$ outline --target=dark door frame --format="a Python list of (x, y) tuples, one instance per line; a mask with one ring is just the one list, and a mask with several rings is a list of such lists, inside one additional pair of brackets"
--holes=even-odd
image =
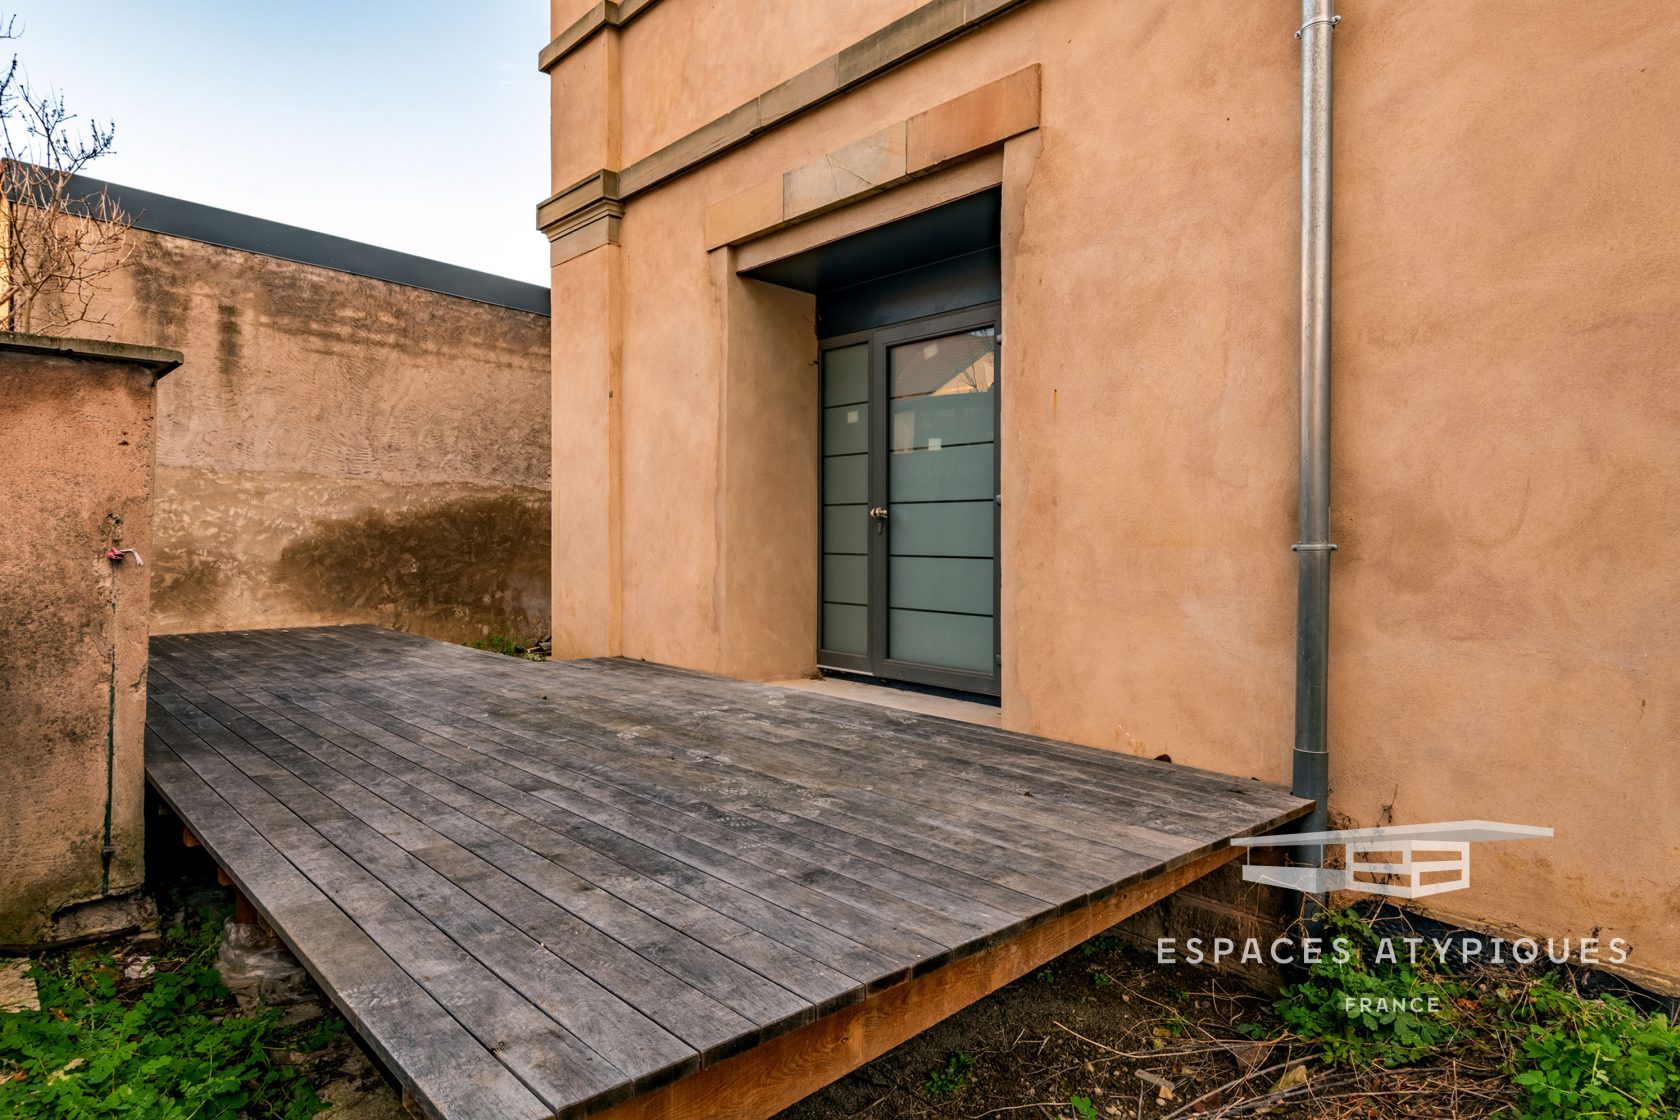
[[(1001, 693), (1001, 508), (1001, 401), (1003, 388), (1001, 302), (992, 302), (819, 340), (819, 354), (863, 343), (869, 344), (869, 506), (890, 509), (891, 388), (887, 352), (890, 347), (990, 327), (994, 328), (993, 453), (993, 665), (990, 674), (899, 660), (888, 657), (887, 642), (890, 593), (889, 539), (892, 521), (870, 519), (868, 538), (868, 654), (859, 655), (818, 648), (818, 665), (872, 675), (879, 678), (995, 696)], [(820, 566), (824, 546), (819, 529), (818, 560)], [(820, 393), (817, 422), (822, 422)]]

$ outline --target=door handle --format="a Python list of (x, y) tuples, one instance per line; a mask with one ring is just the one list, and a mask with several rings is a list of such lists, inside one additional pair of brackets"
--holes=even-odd
[(889, 515), (888, 509), (884, 507), (872, 507), (869, 511), (869, 515), (873, 518), (880, 520), (886, 520)]

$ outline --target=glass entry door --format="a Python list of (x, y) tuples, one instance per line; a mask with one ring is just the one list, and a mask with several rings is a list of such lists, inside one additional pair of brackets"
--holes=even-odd
[(997, 614), (998, 569), (997, 438), (999, 360), (995, 304), (826, 341), (822, 353), (822, 540), (820, 664), (894, 679), (997, 695), (999, 665)]

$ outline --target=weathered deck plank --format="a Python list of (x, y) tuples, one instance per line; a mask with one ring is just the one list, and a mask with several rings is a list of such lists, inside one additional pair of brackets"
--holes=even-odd
[[(629, 747), (669, 752), (667, 746), (697, 750), (677, 762), (715, 767), (746, 780), (778, 780), (777, 773), (789, 773), (798, 781), (788, 789), (818, 788), (833, 777), (833, 767), (822, 763), (814, 770), (803, 762), (804, 754), (783, 749), (791, 743), (805, 753), (814, 748), (828, 754), (827, 744), (804, 738), (767, 738), (761, 728), (749, 722), (731, 726), (730, 754), (765, 744), (772, 749), (770, 769), (734, 767), (720, 755), (707, 727), (689, 728), (695, 705), (677, 705), (673, 710), (661, 695), (667, 684), (662, 681), (653, 690), (633, 689), (634, 696), (646, 699), (627, 715), (590, 705), (601, 697), (567, 682), (563, 697), (568, 716), (579, 715), (586, 721), (580, 727), (547, 713), (533, 714), (507, 708), (505, 694), (490, 693), (491, 700), (465, 713), (499, 732), (536, 725), (538, 737), (559, 735), (580, 746), (602, 740), (621, 754)], [(1010, 802), (1019, 799), (1019, 786), (981, 806), (962, 798), (962, 784), (906, 792), (903, 768), (882, 770), (866, 758), (851, 761), (853, 768), (868, 767), (882, 774), (890, 795), (863, 788), (854, 792), (867, 811), (856, 819), (871, 831), (890, 827), (915, 808), (920, 815), (908, 825), (915, 846), (925, 842), (930, 827), (955, 828), (965, 846), (995, 847), (1014, 869), (1024, 869), (1034, 881), (1047, 877), (1056, 884), (1059, 873), (1084, 875), (1087, 883), (1107, 882), (1100, 873), (1084, 874), (1068, 857), (1080, 854), (1081, 841), (1069, 838), (1058, 845), (1040, 843), (1037, 832), (1061, 833), (1062, 824), (1055, 814), (1040, 815), (1028, 808), (1030, 830), (1004, 840), (994, 821), (1000, 816), (1022, 818)], [(426, 710), (445, 675), (410, 680), (408, 694), (379, 689), (409, 707)], [(1158, 837), (1145, 838), (1147, 859), (1180, 853), (1185, 845)], [(478, 681), (450, 699), (458, 714), (462, 702), (485, 697), (486, 683)], [(978, 814), (983, 820), (980, 828), (962, 828), (960, 819)], [(637, 663), (625, 666), (624, 672), (647, 672), (658, 668)], [(1113, 857), (1119, 845), (1105, 844), (1096, 857)], [(1100, 826), (1110, 833), (1127, 825), (1110, 819)], [(587, 670), (592, 663), (571, 663), (567, 669)], [(646, 739), (645, 732), (657, 726), (657, 742)], [(799, 812), (805, 799), (795, 798), (790, 804)], [(568, 756), (567, 766), (576, 766), (575, 758)]]
[[(658, 987), (665, 994), (650, 1014), (701, 1051), (764, 1022), (772, 1022), (803, 1009), (812, 997), (786, 991), (749, 969), (736, 966), (703, 943), (566, 871), (565, 866), (536, 851), (526, 850), (524, 860), (510, 849), (517, 848), (489, 827), (472, 828), (470, 819), (415, 788), (407, 789), (392, 774), (362, 762), (358, 756), (291, 720), (296, 711), (281, 705), (268, 706), (244, 694), (227, 689), (229, 697), (246, 701), (241, 711), (218, 699), (209, 702), (260, 751), (277, 749), (264, 744), (264, 733), (281, 742), (304, 742), (338, 767), (321, 780), (357, 797), (345, 779), (351, 777), (396, 810), (407, 810), (409, 828), (423, 821), (440, 831), (417, 846), (425, 861), (449, 861), (484, 873), (454, 877), (472, 893), (483, 892), (507, 899), (508, 864), (491, 865), (492, 858), (531, 868), (536, 863), (538, 881), (548, 888), (543, 901), (520, 899), (520, 928), (541, 928), (551, 935), (549, 949), (614, 990), (645, 991)], [(855, 982), (840, 974), (823, 969), (821, 999), (849, 989)], [(706, 987), (728, 995), (740, 1013), (682, 982), (683, 974), (704, 978)], [(821, 969), (813, 961), (776, 961), (794, 974)], [(648, 963), (657, 956), (684, 966), (684, 973), (671, 973)], [(416, 767), (397, 755), (397, 771), (416, 778)], [(718, 915), (707, 912), (681, 915), (692, 924)], [(349, 729), (337, 729), (340, 743), (357, 738)], [(720, 930), (717, 939), (726, 940), (737, 931)], [(250, 719), (251, 710), (260, 714), (266, 725)], [(441, 830), (452, 825), (454, 836)]]
[[(867, 1024), (871, 1048), (956, 1008), (911, 1007), (913, 991), (998, 981), (1034, 953), (1228, 858), (1229, 840), (1292, 820), (1306, 806), (1271, 786), (898, 711), (622, 660), (532, 664), (367, 627), (154, 638), (148, 776), (434, 1117), (586, 1115), (614, 1106), (665, 1109), (709, 1084), (744, 1084), (789, 1061), (788, 1039), (811, 1038), (827, 1054), (844, 1023)], [(840, 1071), (840, 1053), (796, 1062), (800, 1075), (739, 1102), (739, 1116)]]
[[(605, 1063), (428, 922), (399, 895), (231, 765), (202, 740), (171, 719), (154, 717), (151, 723), (158, 736), (277, 850), (281, 852), (383, 949), (545, 1104), (554, 1109), (581, 1090), (592, 1096), (611, 1091), (618, 1081)], [(262, 897), (265, 884), (250, 881), (253, 900)]]
[[(637, 1076), (699, 1058), (696, 1050), (590, 978), (613, 978), (620, 968), (645, 963), (631, 953), (582, 955), (588, 974), (569, 963), (559, 950), (522, 932), (528, 927), (562, 932), (569, 944), (583, 936), (581, 927), (555, 906), (515, 908), (496, 889), (509, 877), (429, 827), (329, 768), (274, 744), (247, 740), (280, 768), (276, 769), (226, 757), (270, 793), (317, 823), (322, 834), (398, 894), (448, 936), (573, 1035), (591, 1040), (591, 1046), (620, 1071)], [(709, 1013), (725, 1029), (743, 1030), (751, 1024), (717, 1004), (696, 1010), (697, 1016)], [(196, 731), (203, 725), (180, 707), (183, 697), (166, 698), (164, 705)], [(502, 903), (523, 922), (483, 901), (482, 894)], [(674, 976), (659, 979), (676, 987)]]
[(175, 812), (201, 832), (204, 846), (230, 874), (275, 929), (288, 931), (287, 941), (323, 989), (332, 993), (346, 1017), (416, 1099), (435, 1115), (486, 1120), (545, 1117), (551, 1111), (309, 879), (271, 845), (164, 743), (148, 735), (147, 770)]

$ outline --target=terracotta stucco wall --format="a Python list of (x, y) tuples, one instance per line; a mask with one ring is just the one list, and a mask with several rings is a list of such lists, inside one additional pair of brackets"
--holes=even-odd
[(153, 628), (160, 632), (371, 622), (456, 641), (496, 631), (534, 639), (547, 631), (549, 548), (549, 323), (546, 317), (335, 271), (144, 231), (133, 231), (131, 260), (107, 302), (114, 336), (164, 339), (187, 354), (187, 369), (159, 386), (157, 544)]
[[(673, 139), (703, 125), (916, 8), (920, 0), (848, 0), (844, 3), (787, 3), (783, 0), (732, 0), (727, 4), (704, 0), (659, 0), (659, 9), (624, 29), (620, 61), (629, 80), (623, 100), (623, 155), (628, 162), (646, 156)], [(771, 47), (761, 52), (741, 49), (753, 41)], [(656, 74), (658, 79), (643, 81), (641, 76)]]
[(1574, 29), (1568, 5), (1480, 4), (1469, 21), (1430, 7), (1363, 4), (1349, 11), (1366, 25), (1342, 39), (1338, 89), (1335, 528), (1340, 545), (1332, 620), (1331, 715), (1333, 808), (1372, 824), (1392, 802), (1396, 818), (1422, 820), (1475, 816), (1554, 826), (1553, 841), (1477, 848), (1473, 891), (1439, 897), (1433, 908), (1467, 920), (1490, 915), (1526, 928), (1583, 936), (1600, 924), (1635, 943), (1633, 963), (1680, 975), (1680, 617), (1680, 220), (1674, 201), (1680, 174), (1680, 23), (1665, 3), (1619, 3)]
[[(813, 578), (779, 565), (815, 565), (815, 483), (792, 431), (813, 442), (814, 329), (799, 339), (798, 306), (757, 307), (739, 294), (734, 262), (754, 244), (707, 250), (706, 208), (878, 130), (1036, 62), (1042, 67), (1041, 127), (1004, 145), (1002, 427), (1004, 721), (1009, 727), (1286, 782), (1293, 699), (1299, 65), (1291, 11), (1208, 2), (1036, 0), (627, 201), (620, 242), (556, 264), (555, 280), (618, 311), (569, 323), (572, 351), (603, 379), (592, 406), (622, 434), (609, 453), (575, 440), (555, 502), (590, 504), (602, 548), (573, 540), (555, 556), (558, 588), (586, 555), (603, 594), (559, 607), (572, 653), (618, 652), (707, 669), (767, 676), (809, 669)], [(1627, 937), (1634, 971), (1680, 979), (1680, 775), (1673, 748), (1680, 689), (1679, 377), (1680, 227), (1671, 195), (1680, 175), (1680, 28), (1660, 0), (1632, 1), (1585, 23), (1562, 1), (1398, 6), (1348, 0), (1337, 32), (1334, 583), (1331, 682), (1333, 812), (1358, 824), (1480, 817), (1554, 826), (1555, 840), (1477, 848), (1474, 888), (1429, 903), (1448, 918), (1545, 935)], [(622, 32), (624, 122), (649, 121), (629, 159), (701, 125), (669, 112), (689, 80), (683, 53), (635, 65), (631, 44), (684, 4), (665, 0)], [(807, 44), (770, 29), (711, 49), (705, 65), (775, 84), (809, 64)], [(795, 387), (737, 395), (773, 353)], [(753, 548), (764, 551), (762, 579), (738, 578)], [(584, 370), (556, 362), (558, 396)], [(756, 519), (794, 518), (771, 540)], [(568, 160), (610, 167), (606, 147)]]
[(0, 348), (0, 588), (0, 868), (0, 944), (26, 944), (53, 933), (55, 917), (74, 906), (120, 896), (139, 887), (143, 871), (143, 749), (149, 565), (107, 559), (108, 548), (134, 549), (148, 563), (154, 556), (151, 524), (154, 441), (154, 366)]

